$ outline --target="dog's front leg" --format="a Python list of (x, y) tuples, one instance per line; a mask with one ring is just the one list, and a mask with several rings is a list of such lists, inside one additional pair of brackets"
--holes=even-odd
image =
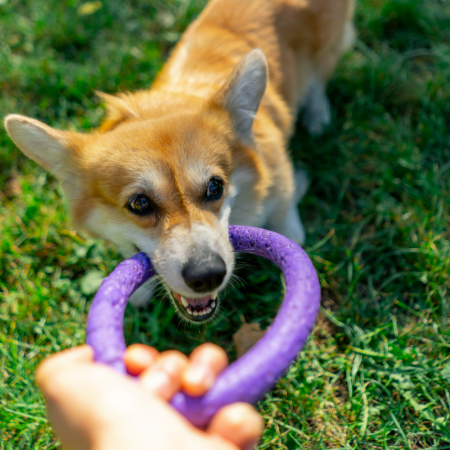
[(158, 277), (153, 277), (145, 283), (132, 294), (129, 301), (135, 308), (141, 308), (145, 307), (149, 303), (152, 298), (159, 281)]
[(275, 206), (269, 215), (265, 228), (281, 234), (287, 237), (300, 245), (304, 244), (305, 240), (305, 232), (298, 209), (298, 204), (306, 193), (309, 183), (308, 177), (306, 172), (302, 170), (297, 170), (294, 175), (295, 183), (295, 189), (291, 200), (287, 203), (285, 199), (281, 199), (273, 203)]
[(331, 109), (330, 102), (327, 96), (325, 85), (315, 76), (313, 76), (310, 82), (307, 94), (301, 106), (302, 110), (302, 120), (303, 124), (309, 133), (314, 136), (320, 136), (331, 123)]

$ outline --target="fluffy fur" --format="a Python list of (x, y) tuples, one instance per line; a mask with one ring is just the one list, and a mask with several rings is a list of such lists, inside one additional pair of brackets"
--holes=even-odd
[[(75, 225), (116, 244), (126, 256), (140, 250), (150, 256), (160, 276), (170, 290), (192, 300), (199, 296), (186, 283), (182, 271), (189, 258), (195, 257), (200, 264), (211, 254), (219, 254), (225, 263), (226, 273), (221, 284), (205, 295), (213, 296), (225, 287), (233, 270), (234, 258), (227, 232), (229, 223), (268, 227), (302, 244), (304, 233), (296, 205), (307, 185), (303, 174), (295, 174), (286, 150), (298, 108), (305, 110), (304, 122), (311, 133), (320, 133), (330, 120), (329, 104), (325, 94), (325, 86), (341, 54), (351, 43), (353, 32), (352, 24), (353, 0), (211, 0), (197, 20), (189, 27), (150, 89), (133, 93), (122, 93), (115, 96), (100, 93), (107, 106), (106, 118), (98, 130), (85, 134), (59, 131), (24, 116), (9, 115), (5, 122), (8, 133), (19, 148), (29, 157), (56, 176), (63, 183)], [(132, 213), (126, 206), (131, 196), (145, 193), (156, 207), (155, 213), (144, 217)], [(215, 201), (205, 201), (205, 192), (212, 177), (219, 177), (224, 182), (224, 195)]]

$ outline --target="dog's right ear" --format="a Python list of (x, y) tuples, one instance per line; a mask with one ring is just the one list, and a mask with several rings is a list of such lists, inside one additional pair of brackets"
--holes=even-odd
[(84, 135), (77, 133), (59, 131), (40, 122), (34, 119), (19, 115), (8, 115), (5, 120), (5, 126), (8, 133), (11, 138), (20, 150), (27, 156), (41, 166), (52, 173), (65, 185), (69, 185), (78, 184), (79, 176), (75, 168), (74, 159), (79, 151), (84, 140)]
[(235, 131), (245, 140), (251, 140), (251, 130), (255, 116), (267, 86), (268, 74), (268, 66), (266, 58), (263, 52), (257, 48), (248, 53), (242, 59), (235, 68), (227, 80), (224, 86), (216, 95), (213, 100), (223, 106), (229, 113), (232, 119)]

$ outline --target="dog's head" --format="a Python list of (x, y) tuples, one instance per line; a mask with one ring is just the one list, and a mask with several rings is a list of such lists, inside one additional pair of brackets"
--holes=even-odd
[[(234, 255), (228, 236), (229, 216), (237, 187), (233, 185), (232, 174), (238, 162), (251, 165), (251, 151), (244, 150), (251, 145), (251, 131), (253, 120), (266, 87), (267, 65), (263, 53), (254, 49), (239, 63), (222, 88), (211, 98), (202, 100), (195, 108), (177, 107), (167, 110), (167, 103), (178, 97), (160, 91), (115, 97), (106, 96), (109, 101), (109, 114), (104, 126), (92, 134), (84, 134), (58, 131), (35, 120), (17, 115), (7, 116), (5, 124), (10, 137), (26, 155), (51, 172), (62, 182), (75, 224), (87, 229), (95, 235), (113, 241), (126, 256), (141, 250), (149, 255), (157, 272), (171, 293), (173, 303), (182, 317), (193, 322), (202, 322), (213, 318), (218, 308), (217, 294), (226, 286), (234, 268)], [(171, 112), (158, 114), (158, 110)]]

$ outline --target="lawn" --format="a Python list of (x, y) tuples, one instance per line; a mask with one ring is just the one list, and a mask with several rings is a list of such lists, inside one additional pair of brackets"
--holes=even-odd
[[(320, 138), (309, 137), (299, 125), (289, 147), (296, 164), (304, 163), (310, 173), (311, 187), (300, 208), (308, 235), (305, 247), (319, 273), (322, 289), (322, 307), (314, 332), (303, 353), (275, 389), (257, 405), (267, 423), (259, 449), (450, 449), (450, 137), (450, 3), (443, 0), (359, 0), (355, 20), (359, 35), (354, 50), (344, 57), (328, 88), (333, 108), (333, 126)], [(43, 401), (34, 383), (35, 366), (49, 353), (84, 343), (86, 314), (99, 280), (111, 271), (121, 259), (113, 247), (72, 230), (61, 189), (55, 179), (22, 155), (0, 128), (0, 449), (52, 449), (60, 447), (47, 422)], [(104, 111), (93, 91), (115, 92), (148, 87), (187, 24), (200, 12), (204, 0), (108, 0), (85, 3), (75, 0), (0, 0), (0, 117), (13, 112), (28, 115), (65, 129), (86, 130), (99, 124)], [(268, 327), (282, 299), (282, 279), (277, 268), (256, 258), (246, 257), (239, 261), (240, 285), (228, 288), (222, 316), (216, 323), (197, 329), (180, 324), (169, 304), (158, 297), (143, 311), (126, 309), (126, 335), (129, 343), (139, 341), (163, 349), (176, 348), (186, 352), (205, 340), (217, 343), (235, 357), (232, 334), (244, 321)]]

